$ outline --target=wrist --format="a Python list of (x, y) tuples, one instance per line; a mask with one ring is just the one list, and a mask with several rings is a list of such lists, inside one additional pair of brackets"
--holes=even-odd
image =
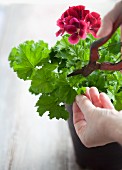
[(115, 110), (111, 110), (111, 113), (107, 115), (105, 123), (106, 130), (105, 128), (108, 138), (109, 136), (110, 142), (117, 142), (122, 144), (122, 112), (119, 112)]

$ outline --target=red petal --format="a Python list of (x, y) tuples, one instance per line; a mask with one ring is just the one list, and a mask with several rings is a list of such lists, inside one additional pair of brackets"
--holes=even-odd
[(94, 28), (100, 28), (101, 24), (101, 21), (99, 21), (90, 27)]
[(93, 28), (95, 29), (90, 29), (89, 28), (88, 33), (90, 33), (96, 38), (98, 38), (97, 35), (96, 35), (99, 29), (100, 28)]
[(75, 10), (77, 11), (78, 17), (77, 17), (80, 21), (82, 18), (82, 12), (85, 8), (85, 6), (79, 5), (80, 6), (75, 6)]
[(87, 14), (89, 14), (90, 11), (88, 10), (82, 10), (82, 20), (84, 20)]
[(75, 23), (79, 23), (78, 19), (73, 17), (70, 21), (70, 23), (71, 25)]
[(79, 27), (79, 23), (78, 19), (73, 17), (70, 21), (70, 24), (76, 26), (78, 29)]
[(97, 21), (95, 17), (93, 17), (90, 13), (86, 15), (85, 20), (86, 22), (90, 22), (91, 25), (96, 23), (96, 21)]
[(91, 12), (91, 15), (97, 19), (101, 18), (100, 17), (100, 14), (99, 14), (95, 12)]
[(69, 15), (74, 17), (77, 18), (78, 18), (78, 16), (77, 11), (73, 8), (75, 7), (69, 7), (68, 13)]
[(65, 19), (64, 18), (68, 17), (68, 12), (67, 11), (69, 10), (67, 10), (62, 14), (61, 19)]
[(77, 28), (73, 25), (68, 25), (66, 26), (65, 27), (65, 31), (70, 34), (72, 34), (76, 32), (77, 30)]
[(77, 33), (75, 33), (71, 35), (68, 39), (71, 44), (77, 44), (79, 42), (79, 38)]
[(75, 6), (76, 8), (76, 9), (80, 10), (84, 10), (85, 8), (85, 6), (81, 5)]
[(86, 31), (85, 31), (81, 29), (79, 33), (79, 37), (82, 39), (86, 39)]
[(69, 16), (64, 19), (65, 23), (65, 24), (69, 25), (70, 24), (70, 20), (73, 18), (70, 16)]
[(63, 35), (64, 33), (64, 29), (60, 29), (60, 30), (56, 32), (56, 37), (60, 36), (58, 35)]
[(90, 33), (96, 38), (98, 38), (96, 34), (97, 31), (93, 30), (89, 30), (89, 34)]
[(91, 24), (91, 28), (90, 26), (88, 33), (89, 31), (95, 38), (96, 36), (96, 35), (100, 27), (101, 23), (99, 20), (96, 24), (92, 25)]
[(58, 27), (63, 28), (64, 27), (64, 23), (63, 23), (62, 19), (58, 19), (57, 22), (57, 26), (60, 26)]
[(87, 29), (87, 23), (85, 21), (81, 20), (80, 23), (80, 29), (85, 30)]

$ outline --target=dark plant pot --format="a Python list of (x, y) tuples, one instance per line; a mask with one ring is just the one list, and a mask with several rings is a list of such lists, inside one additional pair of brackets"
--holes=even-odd
[(77, 163), (78, 163), (81, 168), (89, 168), (93, 170), (121, 170), (122, 168), (122, 147), (120, 144), (116, 143), (106, 144), (108, 145), (98, 147), (90, 148), (85, 147), (81, 142), (75, 131), (73, 123), (73, 117), (72, 106), (66, 105), (66, 108), (70, 114), (70, 117), (68, 121), (70, 131), (74, 146), (76, 158)]

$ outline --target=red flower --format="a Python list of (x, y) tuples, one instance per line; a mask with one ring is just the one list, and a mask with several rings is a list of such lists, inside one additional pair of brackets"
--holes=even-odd
[(77, 18), (72, 18), (69, 23), (69, 25), (65, 25), (64, 27), (65, 31), (69, 34), (71, 34), (71, 36), (69, 38), (69, 42), (72, 44), (77, 44), (78, 43), (80, 38), (85, 39), (86, 38), (86, 34), (87, 24), (86, 25), (85, 21), (76, 19)]
[(86, 21), (88, 25), (87, 30), (88, 33), (91, 33), (95, 38), (96, 36), (96, 34), (101, 25), (101, 19), (99, 14), (95, 12), (90, 12), (92, 13), (87, 14), (85, 18), (85, 22)]
[(92, 33), (92, 35), (96, 37), (96, 34), (100, 26), (100, 15), (98, 13), (94, 12), (90, 13), (90, 11), (89, 10), (85, 10), (85, 6), (80, 5), (78, 6), (69, 7), (62, 15), (60, 19), (58, 19), (57, 24), (60, 28), (58, 32), (56, 32), (56, 36), (62, 35), (66, 32), (72, 35), (69, 38), (69, 42), (72, 44), (76, 44), (78, 43), (80, 39), (85, 39), (87, 34), (88, 33)]
[(85, 6), (80, 5), (78, 6), (73, 6), (68, 8), (70, 9), (67, 10), (62, 14), (61, 19), (63, 19), (69, 16), (70, 16), (74, 17), (78, 19), (82, 19), (82, 12), (85, 8)]

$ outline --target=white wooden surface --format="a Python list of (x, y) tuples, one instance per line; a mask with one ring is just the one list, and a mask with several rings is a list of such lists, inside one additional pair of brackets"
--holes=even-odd
[[(15, 73), (10, 69), (8, 61), (8, 56), (11, 48), (26, 40), (32, 39), (36, 40), (43, 39), (51, 45), (56, 41), (55, 33), (58, 29), (55, 24), (57, 19), (60, 15), (70, 4), (52, 5), (43, 5), (15, 4), (10, 5), (0, 5), (0, 170), (79, 170), (79, 168), (75, 161), (74, 151), (68, 127), (67, 122), (60, 120), (49, 120), (47, 115), (39, 117), (34, 106), (38, 98), (32, 95), (28, 91), (29, 86), (29, 82), (25, 82), (17, 78)], [(99, 11), (103, 14), (114, 4), (110, 1), (102, 1), (102, 0), (98, 2), (94, 1), (82, 1), (89, 7)], [(104, 7), (103, 9), (102, 4)]]

